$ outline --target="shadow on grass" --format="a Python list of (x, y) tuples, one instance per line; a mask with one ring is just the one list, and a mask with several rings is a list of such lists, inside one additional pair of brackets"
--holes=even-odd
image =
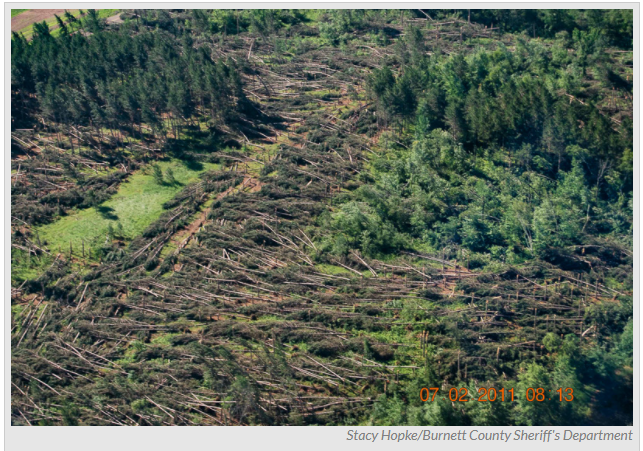
[(204, 165), (199, 161), (195, 159), (185, 159), (181, 160), (182, 164), (188, 169), (194, 171), (200, 171), (204, 169)]
[(104, 206), (95, 206), (96, 210), (104, 219), (113, 220), (119, 220), (118, 216), (114, 213), (115, 211), (112, 207)]
[(171, 181), (164, 178), (162, 181), (157, 180), (156, 183), (158, 186), (167, 187), (181, 187), (185, 186), (185, 184), (177, 180), (171, 180)]

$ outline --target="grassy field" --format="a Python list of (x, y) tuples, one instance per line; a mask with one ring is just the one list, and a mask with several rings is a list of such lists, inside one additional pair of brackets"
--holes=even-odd
[(68, 252), (70, 240), (77, 250), (83, 241), (93, 247), (102, 244), (110, 226), (117, 230), (122, 226), (122, 235), (127, 239), (134, 238), (162, 214), (163, 210), (162, 204), (171, 199), (187, 184), (195, 181), (202, 172), (216, 168), (215, 164), (205, 164), (197, 170), (189, 168), (178, 161), (158, 163), (163, 171), (171, 167), (177, 183), (173, 185), (168, 184), (160, 185), (154, 180), (150, 166), (132, 175), (120, 188), (116, 195), (98, 207), (80, 210), (38, 229), (41, 240), (45, 240), (49, 249), (55, 252), (60, 248)]
[(117, 9), (100, 9), (102, 10), (98, 10), (99, 15), (98, 13), (100, 19), (105, 19), (112, 16), (116, 14), (121, 10)]
[[(52, 16), (44, 20), (48, 25), (51, 31), (52, 36), (56, 37), (60, 34), (60, 30), (58, 26), (57, 22), (54, 16)], [(100, 19), (106, 19), (118, 13), (119, 9), (102, 9), (98, 11), (98, 15)], [(33, 32), (33, 24), (31, 24), (19, 30), (18, 33), (22, 33), (27, 39), (31, 39)], [(68, 10), (74, 17), (79, 17), (79, 10)], [(28, 10), (12, 10), (12, 17), (21, 13)], [(63, 20), (64, 20), (64, 16), (60, 16)]]

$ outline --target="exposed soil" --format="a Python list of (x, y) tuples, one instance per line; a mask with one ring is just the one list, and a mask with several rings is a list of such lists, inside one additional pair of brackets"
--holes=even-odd
[(25, 11), (16, 16), (11, 18), (11, 31), (19, 31), (32, 24), (38, 22), (52, 18), (55, 14), (60, 16), (65, 13), (65, 9), (30, 9), (32, 10)]
[(120, 16), (121, 14), (121, 12), (117, 13), (117, 14), (106, 19), (106, 22), (109, 24), (118, 24), (123, 23), (123, 21)]
[[(176, 254), (187, 245), (190, 240), (199, 230), (207, 220), (209, 209), (206, 208), (188, 227), (176, 233), (172, 240), (178, 244), (175, 254)], [(222, 193), (221, 193), (216, 196), (216, 200), (220, 200), (231, 193), (236, 190), (249, 190), (249, 192), (256, 192), (261, 189), (261, 185), (259, 181), (252, 177), (246, 177), (240, 186), (231, 187)]]

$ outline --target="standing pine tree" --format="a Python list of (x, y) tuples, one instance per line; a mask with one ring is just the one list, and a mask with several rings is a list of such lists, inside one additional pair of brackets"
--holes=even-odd
[(165, 172), (165, 177), (168, 183), (172, 185), (176, 184), (177, 183), (177, 179), (176, 181), (172, 168), (168, 168)]
[(154, 179), (157, 184), (162, 185), (164, 184), (164, 180), (163, 173), (160, 167), (156, 164), (154, 164), (153, 167), (153, 175)]

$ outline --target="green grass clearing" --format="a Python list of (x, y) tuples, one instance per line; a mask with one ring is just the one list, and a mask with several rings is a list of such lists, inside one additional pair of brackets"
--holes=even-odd
[(53, 223), (38, 228), (40, 239), (46, 241), (49, 249), (55, 252), (60, 248), (67, 253), (71, 241), (74, 248), (79, 250), (83, 239), (90, 246), (100, 245), (104, 241), (110, 225), (116, 230), (122, 225), (122, 235), (127, 239), (131, 239), (139, 235), (164, 212), (162, 204), (173, 198), (186, 184), (196, 181), (199, 175), (207, 170), (215, 169), (217, 165), (205, 162), (199, 170), (191, 169), (178, 161), (160, 162), (159, 165), (164, 172), (171, 167), (178, 183), (173, 185), (158, 185), (154, 179), (150, 165), (130, 176), (128, 180), (121, 185), (117, 193), (113, 197), (97, 207), (75, 211)]
[(98, 15), (100, 19), (105, 19), (113, 16), (117, 14), (120, 10), (121, 9), (101, 9), (99, 10), (98, 11)]
[(346, 274), (355, 276), (355, 274), (348, 270), (342, 267), (328, 264), (317, 264), (314, 268), (322, 273), (330, 275)]
[(23, 12), (29, 10), (27, 9), (12, 9), (11, 12), (11, 17), (17, 16), (19, 14)]

